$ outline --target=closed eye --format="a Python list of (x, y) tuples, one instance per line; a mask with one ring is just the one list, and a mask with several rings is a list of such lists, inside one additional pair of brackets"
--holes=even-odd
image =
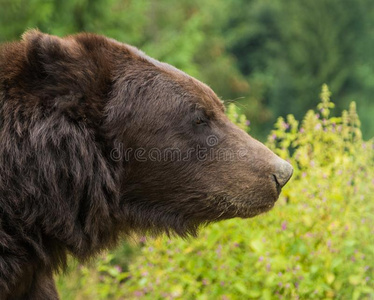
[(200, 126), (203, 125), (207, 125), (207, 121), (206, 119), (201, 117), (197, 117), (194, 122), (195, 124)]
[(196, 118), (195, 123), (195, 124), (200, 125), (204, 124), (206, 122), (201, 118)]

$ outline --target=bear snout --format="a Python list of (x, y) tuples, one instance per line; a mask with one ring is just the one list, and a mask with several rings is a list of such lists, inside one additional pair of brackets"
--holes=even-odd
[(292, 176), (293, 172), (293, 168), (291, 164), (284, 160), (278, 157), (276, 161), (274, 163), (274, 171), (273, 176), (276, 183), (278, 192), (280, 192), (280, 189), (285, 186)]

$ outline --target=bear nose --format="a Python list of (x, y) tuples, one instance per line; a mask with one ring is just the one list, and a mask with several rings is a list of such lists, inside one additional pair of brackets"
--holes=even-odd
[(293, 168), (291, 164), (284, 160), (280, 158), (276, 161), (275, 166), (275, 170), (273, 176), (274, 174), (275, 179), (280, 186), (281, 187), (282, 187), (288, 182), (291, 177), (293, 173)]

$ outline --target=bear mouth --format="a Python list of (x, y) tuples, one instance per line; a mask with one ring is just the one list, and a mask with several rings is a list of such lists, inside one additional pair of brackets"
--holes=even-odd
[(247, 218), (251, 218), (256, 216), (267, 212), (274, 208), (276, 203), (279, 198), (282, 188), (278, 181), (274, 177), (274, 180), (270, 186), (271, 191), (268, 195), (263, 195), (263, 198), (259, 201), (254, 202), (252, 201), (245, 201), (239, 204), (241, 208), (242, 213), (240, 213), (241, 217)]
[(265, 213), (269, 211), (274, 207), (277, 200), (278, 196), (276, 198), (268, 199), (265, 201), (257, 203), (253, 203), (251, 200), (247, 201), (229, 200), (230, 205), (229, 210), (226, 210), (224, 214), (225, 215), (227, 214), (226, 218), (238, 217), (243, 219), (255, 217), (256, 216)]
[(253, 206), (249, 208), (249, 209), (254, 211), (255, 215), (256, 215), (270, 211), (275, 205), (275, 201), (273, 202), (267, 203), (256, 206), (253, 207)]
[(276, 202), (281, 192), (282, 188), (282, 187), (279, 182), (276, 176), (275, 175), (271, 175), (273, 176), (273, 181), (274, 179), (276, 189), (278, 194), (278, 196), (276, 200)]
[(270, 204), (266, 205), (258, 206), (254, 207), (252, 206), (245, 209), (238, 210), (236, 216), (234, 217), (238, 217), (244, 219), (252, 218), (269, 211), (274, 207), (274, 204)]

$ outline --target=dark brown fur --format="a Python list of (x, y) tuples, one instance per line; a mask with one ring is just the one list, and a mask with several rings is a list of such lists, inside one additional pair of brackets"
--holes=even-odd
[[(115, 246), (119, 237), (134, 232), (174, 232), (180, 235), (195, 234), (199, 225), (234, 217), (252, 217), (271, 208), (279, 195), (279, 186), (275, 177), (278, 159), (271, 151), (239, 129), (226, 118), (222, 103), (210, 88), (172, 67), (149, 58), (135, 48), (98, 35), (80, 34), (62, 39), (35, 31), (28, 31), (21, 41), (2, 45), (0, 49), (0, 299), (58, 299), (52, 276), (54, 272), (64, 269), (68, 253), (83, 261), (106, 249)], [(132, 152), (128, 159), (112, 159), (113, 152), (131, 148), (143, 150), (177, 148), (185, 155), (191, 148), (196, 150), (188, 159), (139, 161)], [(242, 159), (219, 160), (216, 153), (205, 159), (198, 159), (198, 148), (213, 149), (247, 150)], [(206, 143), (209, 136), (213, 136), (218, 140), (214, 145)]]

